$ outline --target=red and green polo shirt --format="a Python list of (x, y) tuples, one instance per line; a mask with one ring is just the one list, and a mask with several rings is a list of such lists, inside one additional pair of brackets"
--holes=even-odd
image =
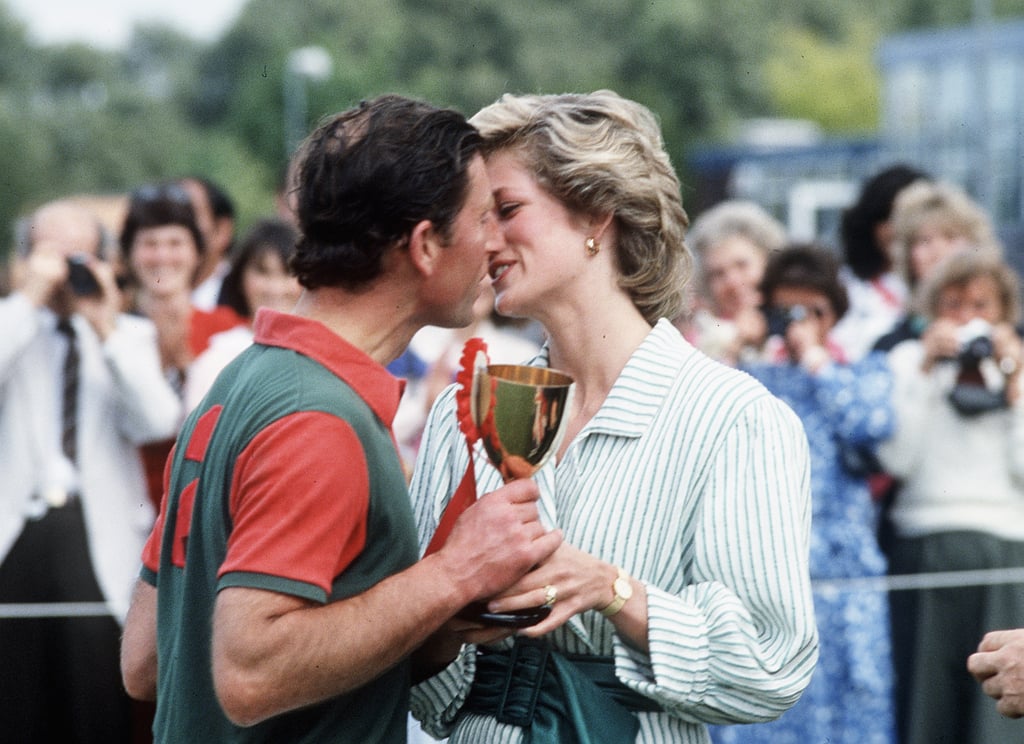
[(316, 321), (265, 310), (257, 314), (254, 344), (229, 365), (185, 423), (167, 468), (164, 503), (143, 555), (142, 578), (157, 587), (158, 700), (154, 731), (159, 742), (231, 741), (244, 742), (388, 742), (404, 738), (409, 681), (407, 665), (402, 664), (350, 694), (243, 729), (234, 726), (222, 712), (213, 689), (210, 652), (212, 614), (217, 591), (232, 586), (266, 589), (325, 603), (356, 595), (413, 564), (418, 557), (418, 544), (402, 468), (390, 428), (401, 393), (401, 383), (370, 358)]

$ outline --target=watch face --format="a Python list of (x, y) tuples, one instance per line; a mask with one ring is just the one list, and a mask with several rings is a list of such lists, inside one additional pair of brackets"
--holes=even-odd
[(621, 578), (617, 578), (613, 585), (613, 589), (618, 596), (628, 599), (632, 596), (633, 589), (631, 584), (628, 579)]

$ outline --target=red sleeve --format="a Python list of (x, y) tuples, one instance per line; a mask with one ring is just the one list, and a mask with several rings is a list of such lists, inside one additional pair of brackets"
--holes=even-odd
[(322, 412), (299, 412), (286, 417), (263, 429), (237, 459), (233, 476), (230, 508), (233, 526), (220, 576), (232, 572), (252, 572), (313, 584), (329, 594), (333, 581), (362, 550), (366, 539), (366, 522), (369, 504), (369, 481), (366, 462), (359, 439), (347, 422)]
[[(167, 496), (173, 456), (176, 445), (172, 442), (169, 453), (166, 457), (162, 477), (162, 498), (158, 498), (155, 505), (157, 509), (157, 518), (143, 549), (142, 560), (144, 566), (156, 574), (159, 570), (159, 564), (163, 526), (166, 520)], [(152, 487), (149, 492), (152, 498)], [(150, 476), (147, 472), (147, 481)]]
[(217, 306), (213, 310), (207, 311), (193, 307), (190, 319), (189, 330), (189, 347), (192, 355), (197, 356), (208, 348), (211, 337), (217, 333), (233, 328), (246, 322), (238, 313), (228, 306)]

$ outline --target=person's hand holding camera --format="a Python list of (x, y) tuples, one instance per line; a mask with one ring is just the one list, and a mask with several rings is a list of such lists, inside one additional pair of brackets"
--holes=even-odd
[(786, 307), (769, 307), (767, 311), (767, 328), (770, 335), (778, 336), (783, 340), (788, 356), (814, 375), (832, 359), (825, 346), (826, 338), (830, 326), (826, 321), (828, 310), (816, 304), (807, 306), (800, 304)]
[(961, 346), (959, 327), (954, 321), (943, 318), (938, 318), (931, 323), (922, 334), (921, 340), (924, 353), (922, 361), (922, 371), (929, 373), (937, 362), (954, 359), (958, 356)]
[(91, 275), (95, 283), (95, 291), (91, 290), (83, 294), (73, 291), (73, 309), (87, 319), (93, 327), (102, 342), (114, 331), (122, 303), (122, 296), (117, 284), (115, 272), (111, 264), (91, 256), (84, 256), (84, 267)]
[(35, 244), (19, 268), (17, 283), (19, 290), (34, 306), (41, 307), (49, 305), (57, 291), (66, 283), (68, 276), (68, 266), (63, 252), (58, 245), (50, 241), (42, 241)]
[(993, 327), (991, 335), (993, 354), (1005, 379), (1005, 393), (1008, 404), (1012, 405), (1020, 399), (1021, 393), (1020, 386), (1021, 360), (1024, 349), (1024, 343), (1014, 327), (1008, 323), (1000, 323)]

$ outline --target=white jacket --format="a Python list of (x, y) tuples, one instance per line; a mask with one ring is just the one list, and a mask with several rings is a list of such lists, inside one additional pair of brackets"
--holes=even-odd
[[(123, 620), (140, 563), (140, 554), (154, 516), (146, 491), (138, 444), (174, 436), (181, 421), (181, 403), (161, 372), (155, 327), (146, 319), (121, 314), (114, 330), (103, 344), (83, 317), (72, 317), (80, 349), (80, 372), (78, 436), (78, 489), (82, 499), (89, 549), (96, 578), (116, 618)], [(39, 497), (52, 473), (54, 442), (59, 442), (59, 373), (63, 359), (53, 330), (57, 319), (50, 310), (37, 308), (18, 292), (0, 300), (0, 563), (20, 534), (26, 519), (40, 516), (47, 506)]]

